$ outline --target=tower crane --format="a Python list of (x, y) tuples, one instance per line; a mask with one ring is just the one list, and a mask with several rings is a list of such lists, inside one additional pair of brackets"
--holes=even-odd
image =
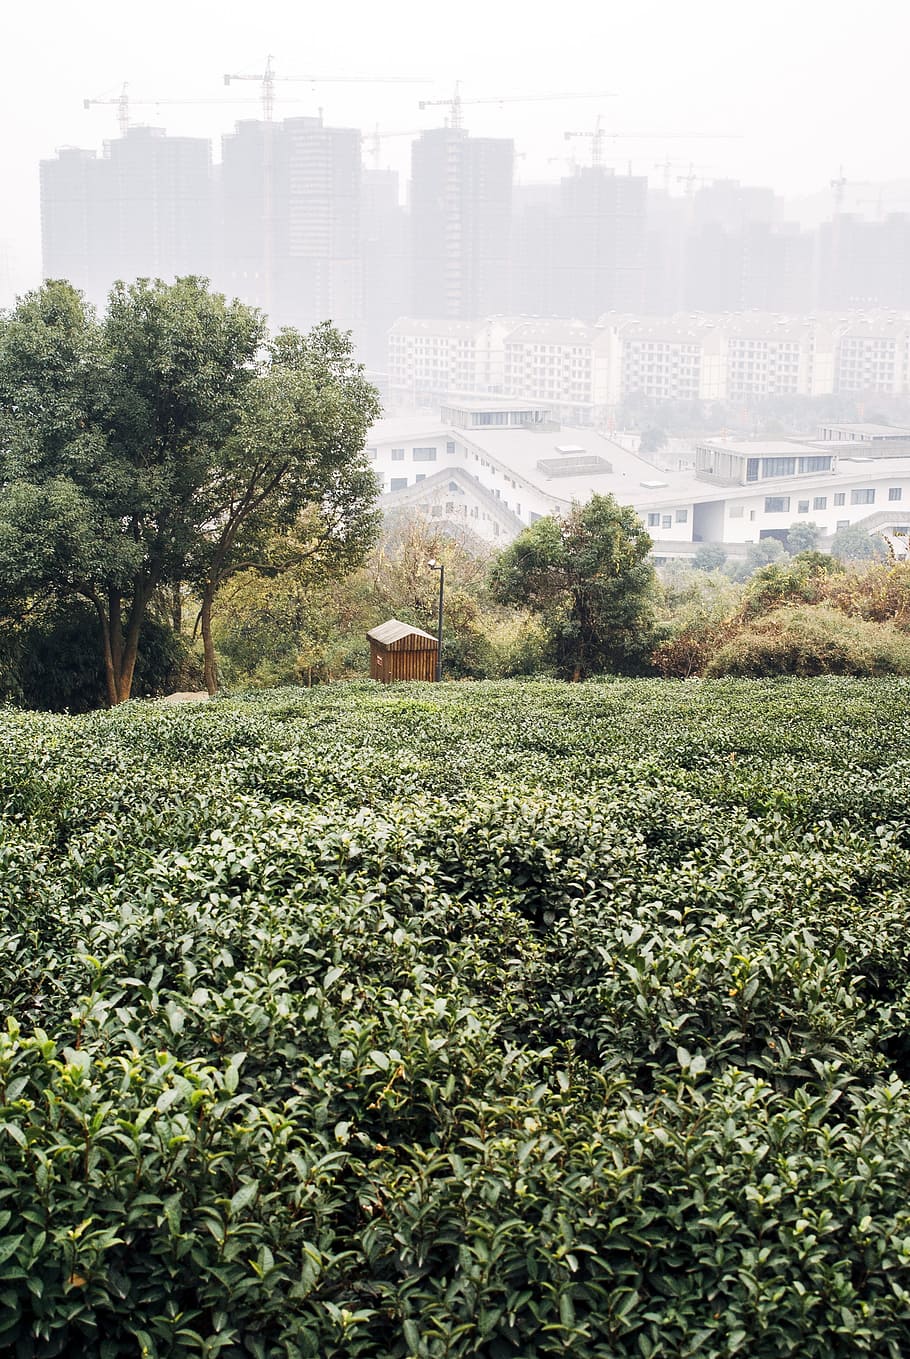
[(129, 95), (128, 84), (124, 83), (119, 95), (115, 97), (97, 98), (83, 98), (83, 107), (87, 110), (95, 106), (111, 105), (116, 107), (120, 136), (126, 135), (131, 124), (131, 111), (137, 107), (158, 107), (162, 105), (188, 105), (217, 104), (234, 105), (239, 102), (236, 98), (175, 97), (135, 99)]
[[(850, 181), (844, 175), (843, 166), (839, 166), (838, 178), (830, 180), (830, 186), (833, 191), (835, 217), (840, 216), (843, 211), (845, 197), (847, 189), (858, 189), (863, 188), (878, 189), (878, 212), (881, 217), (884, 188), (878, 181)], [(860, 205), (873, 200), (861, 200)]]
[(378, 170), (381, 151), (380, 142), (390, 138), (413, 136), (419, 136), (423, 129), (412, 129), (397, 131), (381, 131), (377, 125), (367, 140), (370, 144), (368, 153), (373, 161), (373, 168)]
[(500, 105), (515, 102), (547, 102), (553, 100), (582, 99), (612, 97), (612, 92), (600, 92), (584, 93), (572, 92), (485, 97), (463, 100), (460, 93), (460, 82), (456, 82), (453, 98), (441, 99), (421, 100), (418, 105), (421, 110), (430, 107), (439, 106), (448, 107), (450, 111), (447, 126), (454, 129), (463, 129), (463, 109), (465, 105), (492, 104)]
[[(684, 193), (687, 197), (691, 197), (695, 191), (695, 187), (699, 177), (696, 172), (698, 170), (703, 170), (709, 167), (700, 166), (690, 163), (687, 174), (682, 176), (677, 176), (676, 182), (685, 185)], [(704, 178), (701, 183), (704, 184)]]
[(325, 76), (307, 75), (279, 77), (276, 73), (273, 64), (273, 56), (268, 55), (264, 72), (254, 74), (240, 73), (225, 73), (224, 84), (228, 86), (237, 81), (254, 81), (260, 84), (263, 115), (265, 122), (273, 122), (275, 101), (275, 85), (278, 80), (290, 82), (315, 84), (324, 83), (430, 83), (422, 78), (411, 77)]
[[(671, 132), (620, 132), (608, 133), (602, 122), (602, 116), (598, 114), (593, 132), (571, 131), (564, 131), (564, 139), (585, 138), (591, 142), (591, 162), (593, 167), (598, 168), (603, 167), (604, 157), (604, 145), (607, 138), (614, 141), (637, 140), (714, 140), (737, 139), (735, 134), (692, 133), (675, 131)], [(668, 189), (670, 173), (668, 166), (672, 163), (668, 160), (664, 165), (656, 168), (663, 168), (665, 172), (665, 185)]]
[(118, 96), (111, 98), (83, 98), (83, 107), (87, 110), (96, 105), (116, 105), (118, 123), (121, 136), (125, 136), (129, 127), (130, 117), (130, 103), (128, 91), (128, 85), (125, 81)]

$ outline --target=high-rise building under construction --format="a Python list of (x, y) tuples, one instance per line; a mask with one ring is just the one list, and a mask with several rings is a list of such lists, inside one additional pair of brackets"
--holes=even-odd
[(92, 303), (101, 304), (115, 279), (130, 281), (138, 277), (167, 277), (211, 272), (215, 229), (211, 145), (206, 139), (167, 136), (160, 128), (132, 127), (120, 138), (105, 143), (103, 154), (72, 148), (62, 149), (55, 159), (40, 162), (43, 277), (65, 278), (83, 290)]
[(465, 319), (508, 310), (514, 149), (512, 140), (473, 137), (457, 126), (423, 132), (414, 143), (412, 155), (411, 210), (411, 256), (412, 314), (416, 316)]
[(362, 315), (362, 293), (360, 255), (361, 141), (358, 129), (326, 127), (320, 117), (299, 117), (276, 122), (243, 121), (224, 139), (220, 177), (222, 236), (222, 285), (227, 291), (264, 308), (273, 325), (294, 325), (305, 329), (327, 318), (344, 330), (358, 327)]

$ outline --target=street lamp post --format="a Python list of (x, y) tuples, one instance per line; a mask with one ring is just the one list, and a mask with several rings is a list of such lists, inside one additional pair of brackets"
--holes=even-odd
[(435, 674), (435, 682), (441, 681), (442, 675), (443, 618), (444, 596), (444, 579), (445, 569), (444, 564), (435, 558), (430, 558), (428, 564), (431, 569), (439, 572), (438, 620), (437, 633), (437, 652)]

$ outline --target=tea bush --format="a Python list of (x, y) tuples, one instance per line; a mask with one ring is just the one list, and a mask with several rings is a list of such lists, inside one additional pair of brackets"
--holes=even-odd
[(910, 681), (811, 680), (613, 681), (572, 686), (549, 681), (387, 687), (357, 684), (241, 695), (181, 709), (138, 703), (74, 718), (4, 711), (0, 728), (0, 1351), (23, 1356), (314, 1356), (404, 1359), (571, 1355), (589, 1359), (902, 1356), (910, 1352), (910, 841), (905, 768)]

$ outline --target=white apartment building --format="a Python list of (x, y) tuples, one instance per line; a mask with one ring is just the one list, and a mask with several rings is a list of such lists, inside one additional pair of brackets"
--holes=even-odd
[(620, 391), (623, 398), (642, 396), (650, 399), (679, 401), (724, 399), (727, 386), (727, 338), (723, 328), (709, 318), (692, 317), (661, 319), (625, 319), (616, 323), (621, 336), (622, 358)]
[(727, 398), (733, 400), (784, 395), (824, 395), (834, 391), (835, 346), (833, 330), (813, 320), (800, 320), (747, 313), (731, 318), (727, 324)]
[(487, 317), (477, 321), (400, 318), (391, 328), (388, 338), (388, 389), (390, 402), (416, 406), (438, 402), (449, 392), (501, 394), (504, 384), (505, 338), (515, 328), (516, 320), (502, 317)]
[(389, 404), (414, 408), (441, 401), (447, 393), (504, 395), (545, 404), (562, 419), (580, 425), (609, 426), (613, 410), (626, 398), (675, 401), (748, 400), (784, 396), (817, 396), (837, 392), (910, 394), (910, 317), (885, 312), (843, 317), (798, 318), (748, 312), (722, 315), (684, 314), (667, 318), (647, 318), (608, 312), (593, 325), (572, 319), (489, 317), (477, 322), (400, 319), (389, 333)]
[(554, 415), (573, 424), (596, 425), (606, 422), (611, 409), (619, 403), (621, 392), (621, 340), (617, 327), (602, 322), (592, 325), (583, 322), (533, 319), (519, 325), (505, 338), (504, 393), (511, 397), (546, 403)]
[(841, 393), (877, 393), (889, 395), (910, 395), (910, 318), (889, 313), (876, 313), (871, 315), (843, 319), (836, 327), (837, 339), (834, 390)]

